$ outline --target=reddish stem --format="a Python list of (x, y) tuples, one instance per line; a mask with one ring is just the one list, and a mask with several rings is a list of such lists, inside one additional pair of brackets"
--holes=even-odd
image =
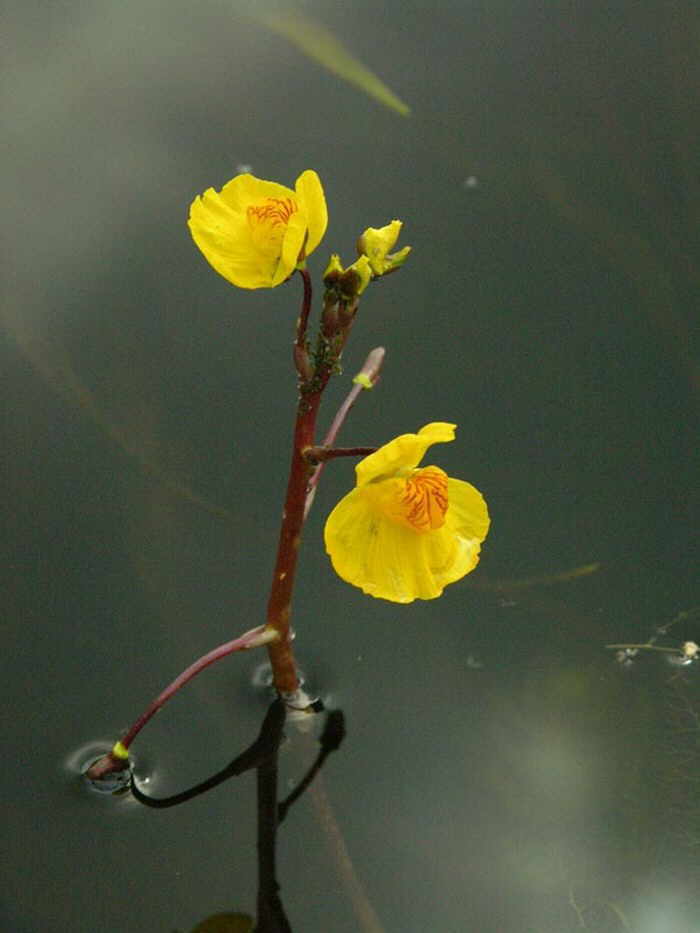
[[(149, 705), (133, 724), (120, 742), (123, 749), (126, 753), (134, 739), (151, 718), (161, 709), (170, 698), (190, 680), (211, 664), (235, 652), (245, 650), (269, 643), (271, 637), (264, 626), (260, 626), (240, 636), (213, 649), (198, 659), (176, 677)], [(93, 764), (86, 773), (88, 778), (95, 780), (105, 776), (113, 771), (122, 769), (128, 766), (128, 759), (116, 757), (113, 750)]]
[(295, 424), (291, 462), (277, 553), (267, 612), (267, 627), (273, 629), (280, 636), (268, 645), (268, 652), (273, 672), (274, 685), (280, 694), (293, 694), (299, 686), (291, 643), (290, 626), (291, 601), (304, 518), (304, 512), (309, 478), (313, 469), (303, 454), (304, 449), (313, 446), (316, 420), (322, 392), (330, 372), (313, 392), (301, 394)]
[[(340, 325), (336, 319), (333, 302), (329, 300), (323, 311), (320, 340), (328, 347), (336, 340), (335, 349), (331, 354), (318, 354), (315, 368), (308, 379), (302, 379), (295, 423), (290, 468), (277, 553), (268, 604), (266, 628), (274, 630), (279, 637), (268, 645), (268, 653), (272, 669), (274, 686), (281, 695), (285, 696), (296, 693), (299, 683), (292, 647), (290, 627), (291, 602), (303, 526), (306, 514), (305, 509), (310, 478), (314, 468), (304, 456), (304, 451), (314, 446), (315, 428), (321, 397), (339, 357), (350, 329), (352, 318)], [(304, 284), (303, 304), (297, 327), (296, 353), (305, 350), (305, 336), (312, 295), (308, 271), (304, 268), (301, 272)]]
[(336, 448), (321, 446), (315, 446), (304, 451), (304, 455), (308, 462), (315, 467), (317, 464), (333, 459), (344, 457), (365, 457), (377, 451), (376, 446), (368, 447), (369, 446), (361, 447)]
[(155, 698), (138, 719), (134, 723), (121, 741), (123, 746), (127, 749), (141, 729), (164, 704), (180, 689), (194, 677), (211, 664), (235, 652), (250, 649), (268, 641), (264, 634), (265, 628), (260, 626), (240, 636), (213, 649), (199, 658), (183, 671)]
[[(367, 387), (360, 381), (356, 381), (352, 388), (338, 410), (324, 439), (322, 446), (327, 447), (332, 446), (348, 414), (360, 394)], [(355, 378), (357, 380), (366, 375), (373, 387), (380, 379), (385, 353), (384, 347), (378, 347), (370, 351), (361, 369)], [(313, 505), (315, 491), (324, 467), (324, 462), (320, 462), (315, 468), (308, 484), (308, 492), (305, 507), (305, 518)]]

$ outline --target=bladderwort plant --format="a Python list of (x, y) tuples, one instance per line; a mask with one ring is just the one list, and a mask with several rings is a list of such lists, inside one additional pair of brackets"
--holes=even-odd
[(360, 300), (373, 282), (402, 268), (411, 250), (408, 246), (393, 252), (403, 224), (397, 219), (380, 228), (367, 228), (357, 241), (357, 259), (346, 268), (333, 253), (323, 276), (324, 289), (315, 339), (308, 336), (314, 295), (306, 261), (325, 235), (328, 217), (324, 192), (317, 173), (309, 169), (298, 176), (294, 189), (244, 173), (235, 177), (218, 192), (211, 188), (192, 202), (188, 223), (193, 239), (211, 266), (234, 286), (246, 289), (275, 288), (298, 274), (304, 290), (294, 338), (293, 361), (297, 378), (297, 403), (287, 488), (265, 623), (209, 651), (186, 668), (148, 706), (110, 751), (87, 768), (86, 777), (100, 783), (129, 768), (130, 746), (151, 717), (191, 679), (213, 663), (233, 653), (265, 646), (268, 652), (274, 687), (287, 709), (313, 711), (315, 705), (300, 685), (290, 631), (291, 606), (302, 530), (325, 463), (339, 457), (358, 457), (355, 486), (332, 510), (325, 524), (325, 545), (335, 572), (344, 580), (376, 598), (403, 604), (439, 597), (445, 587), (474, 570), (490, 523), (482, 494), (466, 481), (450, 477), (438, 465), (419, 466), (430, 446), (455, 440), (455, 424), (436, 421), (377, 446), (340, 448), (333, 444), (358, 394), (373, 387), (380, 375), (385, 349), (376, 347), (369, 355), (320, 444), (317, 439), (317, 421), (323, 393), (332, 376), (340, 370), (341, 357), (359, 312)]

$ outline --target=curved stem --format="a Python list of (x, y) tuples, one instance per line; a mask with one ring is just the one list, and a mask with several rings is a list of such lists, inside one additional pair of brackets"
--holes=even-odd
[(128, 767), (128, 751), (133, 741), (141, 730), (175, 693), (198, 674), (213, 663), (235, 652), (247, 650), (264, 644), (268, 644), (277, 637), (275, 633), (263, 626), (259, 626), (230, 641), (222, 644), (202, 656), (183, 671), (157, 696), (134, 722), (127, 732), (108, 754), (99, 759), (87, 770), (86, 775), (90, 780), (99, 780), (111, 773)]
[[(374, 386), (379, 380), (385, 356), (385, 349), (381, 346), (370, 351), (360, 371), (354, 378), (354, 385), (338, 410), (324, 439), (322, 446), (327, 447), (332, 446), (348, 414), (363, 390)], [(305, 518), (313, 505), (315, 491), (325, 464), (321, 461), (315, 468), (309, 480), (307, 498), (305, 506)]]
[(213, 649), (199, 658), (177, 676), (150, 704), (144, 712), (134, 723), (121, 741), (122, 746), (128, 750), (135, 737), (143, 727), (164, 705), (175, 693), (198, 674), (211, 664), (235, 652), (245, 650), (268, 643), (274, 638), (274, 634), (268, 630), (264, 626), (260, 626), (233, 640), (227, 642)]

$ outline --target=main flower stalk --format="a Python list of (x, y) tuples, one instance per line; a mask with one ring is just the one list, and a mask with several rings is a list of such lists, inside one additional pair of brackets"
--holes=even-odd
[(300, 270), (304, 285), (304, 294), (294, 348), (294, 357), (299, 379), (299, 398), (294, 429), (292, 454), (276, 559), (267, 610), (266, 630), (275, 630), (277, 638), (267, 644), (275, 689), (287, 699), (299, 689), (299, 681), (292, 646), (292, 635), (290, 625), (292, 595), (304, 521), (309, 482), (316, 466), (306, 453), (315, 446), (316, 423), (322, 394), (338, 361), (349, 332), (358, 302), (339, 302), (336, 293), (327, 293), (322, 314), (320, 331), (313, 365), (309, 357), (306, 329), (312, 297), (310, 278), (306, 267)]
[(266, 628), (275, 630), (279, 637), (267, 645), (275, 687), (281, 695), (292, 694), (300, 687), (293, 654), (290, 624), (291, 602), (302, 532), (308, 483), (313, 468), (303, 454), (305, 448), (314, 446), (315, 426), (321, 395), (318, 391), (311, 397), (302, 397), (297, 411), (289, 476), (274, 572), (268, 604)]

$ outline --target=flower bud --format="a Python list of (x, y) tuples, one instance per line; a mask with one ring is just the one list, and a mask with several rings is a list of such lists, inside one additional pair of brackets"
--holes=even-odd
[(402, 265), (411, 251), (411, 247), (405, 247), (396, 253), (391, 254), (389, 251), (395, 246), (402, 227), (402, 221), (394, 220), (382, 228), (368, 228), (360, 237), (357, 242), (358, 255), (367, 257), (373, 276), (378, 277), (394, 271)]

